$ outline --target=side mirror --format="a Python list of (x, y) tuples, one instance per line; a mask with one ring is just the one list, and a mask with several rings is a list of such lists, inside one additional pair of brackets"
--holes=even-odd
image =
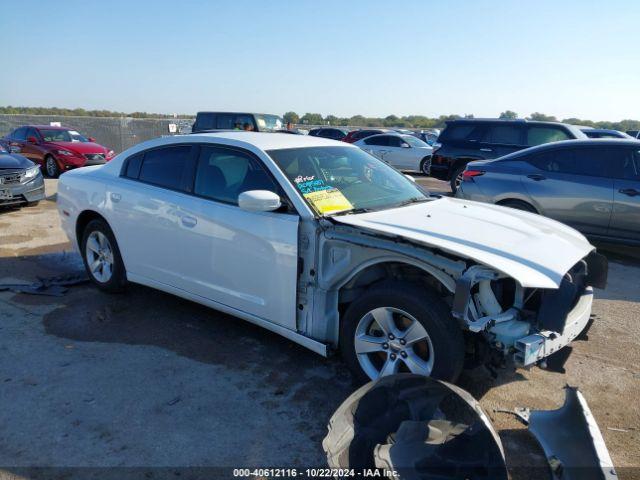
[(405, 142), (404, 141), (401, 145), (402, 148), (411, 148), (409, 144)]
[(93, 137), (88, 137), (88, 141), (94, 143), (95, 143), (95, 138)]
[(37, 144), (38, 142), (37, 138), (33, 136), (29, 136), (28, 138), (27, 136), (27, 142), (33, 144)]
[(241, 209), (252, 212), (265, 212), (277, 210), (282, 205), (280, 197), (276, 193), (266, 190), (252, 190), (250, 191), (246, 191), (241, 193), (238, 198), (238, 204)]

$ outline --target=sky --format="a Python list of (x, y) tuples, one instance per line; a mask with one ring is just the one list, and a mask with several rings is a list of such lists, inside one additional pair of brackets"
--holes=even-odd
[(562, 1), (474, 0), (233, 0), (106, 0), (2, 1), (0, 32), (4, 70), (0, 76), (0, 105), (57, 107), (189, 114), (201, 110), (228, 110), (279, 113), (290, 111), (353, 116), (472, 114), (490, 118), (509, 108), (523, 117), (533, 112), (595, 120), (640, 119), (640, 3), (636, 0), (566, 0)]

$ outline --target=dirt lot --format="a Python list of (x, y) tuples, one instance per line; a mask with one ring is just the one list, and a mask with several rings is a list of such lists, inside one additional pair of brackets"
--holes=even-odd
[[(39, 297), (0, 291), (0, 463), (3, 474), (47, 479), (51, 471), (28, 470), (32, 467), (139, 467), (149, 479), (158, 477), (149, 467), (196, 467), (325, 466), (321, 443), (330, 414), (353, 389), (351, 378), (339, 358), (324, 359), (276, 335), (226, 315), (148, 288), (133, 285), (125, 295), (108, 296), (85, 284), (73, 288), (63, 297)], [(519, 405), (543, 410), (561, 406), (564, 384), (579, 385), (596, 417), (621, 478), (640, 478), (640, 410), (637, 403), (640, 396), (640, 255), (637, 250), (598, 246), (610, 256), (609, 287), (596, 293), (594, 312), (596, 319), (587, 341), (576, 342), (564, 375), (538, 369), (499, 372), (497, 380), (482, 368), (465, 373), (459, 383), (477, 397), (500, 431), (513, 478), (543, 478), (542, 471), (531, 468), (545, 466), (543, 454), (525, 428), (508, 414), (493, 412), (497, 408), (511, 409)], [(0, 213), (0, 283), (33, 281), (37, 278), (82, 271), (82, 264), (59, 227), (55, 201), (56, 181), (47, 180), (48, 200), (33, 208)], [(421, 178), (431, 189), (446, 191), (446, 184)], [(55, 474), (66, 479), (78, 470)]]

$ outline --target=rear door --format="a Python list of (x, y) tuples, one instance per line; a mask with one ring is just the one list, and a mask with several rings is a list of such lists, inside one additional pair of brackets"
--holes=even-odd
[(533, 202), (542, 214), (571, 226), (587, 234), (606, 235), (610, 221), (613, 204), (613, 180), (610, 173), (611, 152), (608, 148), (592, 147), (581, 147), (571, 148), (567, 147), (559, 149), (549, 149), (529, 158), (528, 162), (536, 168), (531, 173), (523, 175), (522, 180)]
[(190, 196), (195, 160), (195, 147), (189, 144), (183, 144), (154, 148), (129, 158), (126, 163), (122, 176), (117, 183), (107, 186), (107, 198), (114, 217), (110, 220), (121, 251), (127, 272), (161, 284), (188, 290), (190, 285), (188, 266), (197, 253), (184, 247), (194, 217), (189, 211)]
[(616, 158), (614, 174), (614, 206), (608, 235), (622, 239), (640, 241), (640, 149), (626, 149), (618, 148), (619, 154)]
[(480, 141), (480, 150), (486, 159), (498, 158), (503, 156), (525, 148), (524, 141), (524, 136), (525, 130), (523, 126), (515, 123), (499, 123), (495, 124), (491, 124), (483, 138)]
[(383, 161), (389, 164), (389, 160), (386, 158), (390, 151), (389, 143), (391, 135), (376, 135), (374, 136), (368, 137), (363, 140), (363, 145), (362, 149)]

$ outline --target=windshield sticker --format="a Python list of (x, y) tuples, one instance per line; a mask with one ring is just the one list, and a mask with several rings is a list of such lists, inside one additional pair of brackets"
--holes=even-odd
[(327, 187), (321, 190), (310, 191), (309, 193), (303, 193), (304, 197), (310, 202), (317, 212), (321, 214), (341, 212), (342, 211), (350, 210), (354, 207), (349, 201), (338, 189), (331, 187)]
[(294, 181), (297, 187), (303, 195), (314, 192), (319, 191), (325, 190), (334, 188), (325, 184), (324, 180), (316, 179), (315, 176), (301, 176), (296, 177)]

